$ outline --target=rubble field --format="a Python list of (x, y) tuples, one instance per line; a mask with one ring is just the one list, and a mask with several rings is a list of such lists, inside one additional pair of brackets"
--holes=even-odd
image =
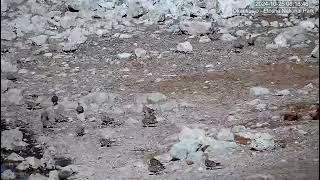
[[(306, 180), (319, 179), (319, 27), (318, 4), (314, 4), (317, 14), (263, 15), (231, 15), (224, 0), (192, 1), (172, 1), (132, 0), (126, 1), (90, 0), (2, 0), (1, 5), (1, 179), (8, 180), (129, 180), (156, 179), (177, 180), (236, 180), (240, 179), (249, 180)], [(233, 7), (242, 7), (246, 2), (235, 2)]]

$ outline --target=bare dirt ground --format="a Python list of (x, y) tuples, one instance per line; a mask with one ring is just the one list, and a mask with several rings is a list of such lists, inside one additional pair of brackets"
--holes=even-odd
[[(133, 38), (127, 39), (120, 39), (109, 37), (92, 37), (76, 51), (72, 53), (53, 52), (53, 57), (45, 57), (41, 55), (31, 55), (33, 49), (17, 49), (13, 52), (2, 53), (2, 58), (17, 60), (30, 57), (30, 61), (19, 63), (17, 68), (29, 70), (24, 74), (15, 74), (17, 81), (12, 83), (10, 88), (24, 89), (23, 95), (26, 100), (31, 95), (43, 96), (49, 103), (53, 91), (57, 94), (64, 116), (69, 118), (67, 122), (56, 123), (54, 128), (42, 130), (40, 114), (44, 109), (28, 110), (25, 105), (11, 105), (5, 102), (1, 104), (1, 122), (8, 122), (2, 130), (17, 127), (23, 127), (34, 134), (29, 138), (35, 141), (32, 145), (41, 149), (35, 153), (28, 152), (23, 156), (35, 156), (40, 159), (43, 152), (53, 146), (56, 156), (70, 157), (78, 173), (69, 179), (181, 179), (185, 180), (240, 179), (271, 179), (310, 180), (319, 178), (319, 120), (283, 121), (283, 114), (287, 112), (290, 105), (298, 106), (302, 104), (306, 108), (319, 102), (319, 70), (318, 59), (310, 57), (312, 47), (296, 49), (292, 48), (264, 49), (265, 42), (257, 42), (255, 46), (246, 46), (237, 53), (232, 51), (232, 44), (218, 40), (203, 44), (198, 42), (198, 38), (188, 39), (188, 35), (174, 34), (163, 31), (158, 26), (141, 30), (137, 29)], [(216, 161), (221, 162), (224, 168), (213, 170), (199, 169), (198, 165), (188, 165), (182, 161), (163, 162), (166, 168), (160, 175), (149, 175), (146, 162), (149, 157), (168, 153), (169, 149), (178, 140), (173, 136), (180, 132), (182, 126), (196, 127), (207, 130), (214, 128), (231, 128), (238, 125), (274, 134), (276, 140), (285, 141), (286, 147), (267, 151), (252, 151), (246, 145), (226, 156), (211, 156)], [(141, 121), (143, 117), (142, 112), (127, 111), (127, 105), (135, 106), (135, 99), (137, 95), (150, 92), (161, 92), (167, 96), (169, 110), (161, 110), (157, 104), (153, 105), (159, 122), (156, 127), (143, 127)], [(77, 119), (75, 108), (78, 101), (91, 92), (105, 92), (118, 94), (117, 99), (109, 104), (108, 109), (100, 108), (99, 112), (93, 111), (85, 113), (87, 117), (84, 122)], [(144, 60), (133, 57), (126, 60), (117, 60), (117, 53), (132, 52), (137, 47), (161, 53)], [(287, 96), (269, 95), (257, 98), (249, 96), (249, 89), (255, 86), (267, 87), (272, 92), (289, 88), (291, 94)], [(99, 113), (105, 113), (114, 119), (122, 122), (120, 126), (100, 128)], [(258, 98), (265, 105), (273, 120), (246, 103)], [(193, 45), (193, 53), (186, 54), (173, 51), (177, 44), (187, 40)], [(115, 141), (115, 145), (108, 147), (100, 147), (99, 138), (101, 134), (110, 134)], [(75, 136), (75, 129), (79, 124), (85, 127), (85, 136)], [(287, 58), (294, 55), (301, 57), (301, 62), (292, 62)], [(298, 92), (310, 83), (314, 86), (304, 94)], [(30, 170), (29, 174), (37, 172), (46, 175), (50, 171)], [(178, 101), (179, 108), (171, 108), (171, 101), (175, 107)], [(3, 151), (3, 157), (13, 151)], [(9, 73), (1, 72), (3, 78)], [(252, 177), (259, 173), (261, 177)], [(257, 127), (257, 123), (265, 125)], [(188, 104), (183, 107), (182, 102)]]

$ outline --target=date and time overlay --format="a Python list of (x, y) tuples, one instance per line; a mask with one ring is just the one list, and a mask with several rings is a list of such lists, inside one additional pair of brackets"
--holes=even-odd
[(279, 15), (284, 14), (315, 14), (318, 10), (318, 8), (314, 7), (315, 6), (309, 3), (311, 2), (298, 0), (297, 1), (287, 0), (281, 0), (277, 1), (271, 0), (255, 0), (249, 7), (243, 8), (232, 8), (233, 14), (239, 14), (244, 15), (249, 14), (247, 15), (254, 14), (268, 14), (266, 15), (277, 14)]

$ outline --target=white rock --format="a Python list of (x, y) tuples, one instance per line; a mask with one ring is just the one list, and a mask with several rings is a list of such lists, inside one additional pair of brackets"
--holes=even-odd
[(6, 102), (7, 102), (17, 105), (21, 105), (23, 102), (23, 98), (22, 94), (23, 90), (22, 89), (18, 89), (14, 88), (13, 89), (9, 89), (5, 94), (1, 95), (1, 103)]
[(235, 34), (239, 37), (240, 37), (244, 36), (247, 32), (244, 30), (237, 30)]
[(299, 26), (308, 31), (313, 31), (315, 27), (315, 25), (312, 21), (308, 20), (304, 20), (306, 21), (301, 21), (299, 24)]
[(41, 35), (34, 37), (30, 38), (30, 40), (36, 45), (40, 46), (46, 43), (47, 42), (48, 36), (46, 35)]
[(117, 54), (117, 57), (120, 59), (127, 59), (131, 57), (133, 55), (130, 53), (119, 53), (121, 54)]
[(299, 56), (292, 56), (288, 58), (291, 62), (293, 62), (297, 63), (301, 62), (301, 58), (300, 60)]
[(279, 27), (279, 25), (278, 21), (272, 21), (271, 23), (270, 21), (270, 26), (275, 27)]
[(42, 166), (43, 166), (42, 162), (38, 159), (34, 157), (28, 157), (24, 160), (34, 169), (36, 169)]
[(279, 47), (288, 47), (289, 46), (288, 43), (287, 39), (284, 35), (283, 37), (283, 34), (279, 34), (274, 40), (274, 41), (278, 48)]
[(187, 53), (189, 53), (193, 51), (193, 48), (190, 42), (186, 41), (187, 42), (179, 43), (177, 46), (177, 51)]
[(148, 11), (147, 7), (145, 5), (145, 1), (141, 0), (132, 0), (128, 1), (128, 9), (127, 13), (129, 17), (133, 17), (133, 18), (141, 16), (147, 13)]
[(267, 88), (259, 87), (252, 87), (251, 89), (250, 87), (249, 94), (252, 96), (259, 96), (266, 95), (270, 94), (270, 92)]
[(271, 135), (267, 133), (255, 133), (254, 136), (254, 138), (249, 138), (252, 140), (251, 144), (250, 144), (252, 148), (259, 151), (266, 150), (271, 150), (275, 148), (274, 137)]
[(224, 33), (226, 34), (222, 34), (220, 38), (220, 40), (225, 41), (233, 41), (237, 39), (237, 38), (228, 33)]
[(168, 153), (164, 153), (166, 154), (162, 154), (154, 157), (156, 158), (156, 159), (163, 163), (169, 163), (172, 158), (170, 154)]
[(201, 36), (199, 40), (199, 43), (206, 43), (211, 42), (211, 39), (207, 36)]
[(276, 179), (273, 175), (265, 174), (254, 174), (256, 175), (251, 175), (247, 177), (244, 178), (244, 180), (276, 180)]
[(224, 128), (220, 129), (220, 130), (217, 135), (217, 139), (219, 140), (226, 141), (233, 141), (234, 139), (234, 135), (231, 131), (231, 129), (227, 128)]
[(8, 88), (9, 80), (5, 79), (1, 79), (1, 91), (2, 93), (7, 90), (8, 90)]
[(246, 127), (242, 125), (237, 125), (239, 126), (235, 126), (230, 130), (234, 133), (242, 132), (246, 130)]
[(206, 34), (210, 33), (211, 29), (211, 24), (210, 22), (194, 21), (182, 21), (181, 23), (180, 21), (179, 27), (181, 31), (186, 33), (190, 35), (197, 35)]
[(13, 64), (12, 64), (9, 62), (2, 60), (1, 61), (1, 71), (4, 72), (17, 72), (18, 70), (17, 66)]
[(14, 161), (22, 161), (25, 159), (19, 155), (15, 153), (11, 153), (8, 157), (6, 157), (7, 160)]
[(311, 53), (311, 57), (315, 58), (319, 58), (319, 45), (316, 45), (316, 46)]
[(261, 103), (257, 105), (256, 108), (257, 110), (262, 111), (266, 110), (267, 108), (267, 104)]
[(119, 37), (121, 39), (128, 39), (133, 37), (133, 35), (129, 34), (120, 34)]
[(38, 174), (31, 174), (28, 180), (49, 180), (49, 178), (40, 174), (36, 173)]
[(154, 104), (156, 103), (163, 102), (167, 100), (167, 97), (163, 94), (159, 92), (155, 92), (153, 93), (149, 93), (145, 94), (147, 102), (150, 103)]
[(162, 104), (160, 104), (160, 109), (162, 112), (167, 111), (175, 111), (178, 107), (178, 105), (176, 101), (175, 100), (171, 100), (171, 101), (166, 102)]
[(60, 179), (59, 176), (59, 172), (56, 170), (52, 170), (54, 171), (50, 171), (49, 174), (49, 179), (47, 180), (59, 180)]
[(1, 28), (1, 39), (4, 40), (10, 41), (16, 39), (17, 35), (16, 34), (12, 28), (3, 28), (5, 27)]
[(7, 130), (1, 132), (1, 147), (6, 149), (9, 150), (14, 150), (18, 147), (23, 147), (27, 145), (29, 145), (28, 144), (22, 141), (23, 137), (23, 135), (21, 131), (20, 132), (18, 128), (15, 129)]
[(278, 96), (286, 96), (291, 94), (291, 93), (288, 89), (284, 89), (284, 90), (277, 91), (276, 94)]
[(265, 20), (263, 20), (262, 19), (261, 24), (263, 27), (269, 26), (269, 22)]
[(136, 48), (134, 52), (135, 52), (136, 57), (139, 58), (145, 59), (147, 56), (147, 51), (142, 48)]
[(83, 29), (77, 27), (73, 29), (72, 29), (68, 38), (68, 42), (74, 44), (80, 44), (84, 43), (87, 39), (87, 36), (86, 38), (85, 33)]
[(21, 171), (23, 171), (29, 168), (30, 166), (30, 164), (28, 162), (24, 161), (22, 162), (19, 164), (18, 164), (16, 168)]
[(253, 100), (252, 100), (246, 103), (247, 105), (251, 106), (255, 106), (259, 104), (260, 103), (260, 99), (255, 99)]
[(1, 179), (6, 180), (12, 180), (16, 178), (16, 176), (14, 172), (13, 172), (9, 169), (5, 170), (5, 171), (1, 173)]

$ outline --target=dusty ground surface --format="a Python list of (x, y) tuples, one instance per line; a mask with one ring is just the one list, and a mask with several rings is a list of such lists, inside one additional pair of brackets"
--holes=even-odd
[[(311, 105), (319, 103), (319, 59), (310, 57), (313, 46), (302, 48), (289, 48), (265, 49), (265, 42), (256, 42), (255, 46), (246, 46), (237, 53), (233, 51), (232, 43), (219, 40), (200, 44), (197, 37), (189, 39), (187, 35), (167, 33), (162, 27), (152, 27), (146, 28), (136, 27), (133, 38), (121, 39), (110, 37), (92, 37), (73, 53), (53, 52), (52, 58), (41, 55), (31, 55), (36, 48), (26, 49), (14, 48), (11, 43), (2, 42), (2, 48), (15, 49), (1, 54), (1, 59), (9, 59), (13, 62), (19, 60), (18, 69), (26, 69), (27, 73), (14, 73), (18, 80), (10, 83), (10, 88), (24, 89), (23, 94), (24, 99), (30, 99), (30, 95), (36, 95), (44, 99), (49, 105), (33, 110), (27, 110), (25, 103), (14, 105), (7, 102), (1, 102), (1, 114), (2, 130), (22, 127), (34, 135), (24, 137), (34, 140), (31, 146), (35, 153), (28, 149), (16, 152), (24, 157), (33, 156), (40, 158), (49, 147), (54, 147), (55, 156), (69, 157), (78, 173), (69, 179), (185, 179), (260, 179), (254, 175), (265, 175), (261, 179), (285, 179), (298, 180), (319, 178), (319, 120), (284, 121), (283, 116), (291, 105), (308, 109)], [(173, 136), (179, 133), (183, 126), (196, 127), (207, 130), (214, 128), (231, 128), (238, 125), (273, 134), (276, 140), (285, 142), (286, 147), (265, 151), (252, 151), (248, 146), (240, 146), (240, 149), (223, 156), (210, 155), (210, 158), (221, 163), (224, 168), (213, 170), (200, 169), (197, 165), (188, 165), (183, 161), (162, 162), (166, 168), (160, 175), (150, 175), (146, 161), (150, 156), (166, 154), (177, 139)], [(152, 104), (159, 122), (156, 127), (143, 127), (141, 121), (143, 117), (136, 100), (142, 93), (160, 92), (167, 96), (168, 107), (165, 111), (160, 104)], [(77, 102), (91, 92), (104, 92), (116, 94), (116, 98), (95, 109), (84, 106), (86, 119), (82, 121), (78, 118), (75, 109)], [(39, 115), (45, 108), (51, 108), (50, 99), (54, 91), (59, 98), (59, 105), (54, 107), (67, 118), (67, 122), (56, 123), (52, 129), (43, 129)], [(146, 59), (138, 59), (133, 56), (126, 60), (116, 58), (118, 53), (132, 52), (137, 46), (149, 51), (158, 51), (161, 55), (157, 54)], [(292, 92), (287, 96), (277, 96), (272, 94), (260, 97), (249, 96), (249, 89), (255, 86), (267, 87), (271, 92), (287, 89)], [(123, 123), (114, 127), (99, 127), (101, 123), (100, 116), (101, 112)], [(174, 50), (177, 44), (187, 40), (193, 45), (192, 53), (179, 53)], [(100, 147), (99, 139), (102, 133), (115, 139), (115, 144), (110, 147)], [(246, 104), (255, 99), (267, 106), (265, 110), (257, 110), (255, 106)], [(85, 126), (85, 136), (75, 136), (75, 128), (80, 125)], [(49, 170), (31, 170), (22, 175), (27, 178), (32, 172), (48, 175)], [(287, 58), (294, 55), (301, 57), (301, 62), (293, 62)], [(13, 151), (2, 150), (2, 159)], [(302, 92), (300, 90), (311, 83), (312, 87)], [(2, 77), (6, 77), (9, 73), (1, 72)], [(29, 57), (29, 61), (22, 60)]]

